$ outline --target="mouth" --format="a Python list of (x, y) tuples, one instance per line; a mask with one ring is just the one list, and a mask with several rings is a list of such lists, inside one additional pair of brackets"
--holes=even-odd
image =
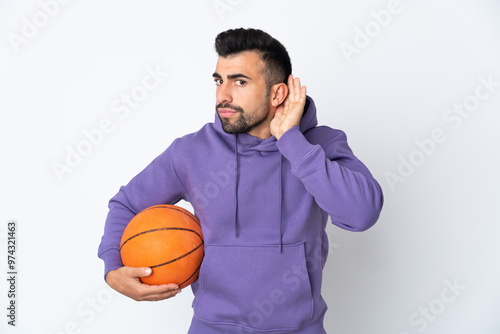
[(230, 117), (236, 114), (238, 112), (236, 111), (231, 109), (225, 108), (219, 108), (218, 111), (219, 116), (222, 117)]

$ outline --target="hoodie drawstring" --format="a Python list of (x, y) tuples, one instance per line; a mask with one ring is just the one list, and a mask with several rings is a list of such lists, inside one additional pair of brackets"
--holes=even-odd
[[(235, 152), (235, 164), (236, 168), (235, 173), (235, 196), (234, 219), (234, 234), (237, 238), (239, 234), (238, 217), (238, 196), (239, 174), (239, 165), (238, 142), (238, 134), (235, 134), (235, 144), (234, 148)], [(283, 239), (282, 206), (282, 178), (283, 156), (279, 153), (279, 164), (278, 185), (278, 189), (279, 193), (278, 196), (278, 207), (279, 239), (279, 252), (282, 252), (283, 243)]]
[(282, 250), (282, 243), (283, 245), (282, 238), (282, 167), (283, 157), (280, 153), (279, 156), (280, 161), (279, 176), (279, 225), (279, 251), (281, 254)]
[(234, 223), (234, 229), (235, 237), (238, 237), (238, 221), (237, 217), (238, 211), (238, 185), (239, 179), (238, 175), (239, 175), (238, 154), (238, 134), (236, 134), (235, 139), (235, 164), (236, 168), (235, 173), (235, 194)]

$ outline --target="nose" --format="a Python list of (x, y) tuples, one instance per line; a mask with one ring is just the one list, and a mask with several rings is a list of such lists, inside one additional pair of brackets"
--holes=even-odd
[(223, 103), (224, 102), (231, 103), (232, 101), (232, 89), (231, 85), (224, 82), (223, 83), (217, 86), (216, 93), (216, 100), (217, 104)]

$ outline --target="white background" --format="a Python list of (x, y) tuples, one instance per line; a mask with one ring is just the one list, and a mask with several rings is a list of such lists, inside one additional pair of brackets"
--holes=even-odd
[[(280, 40), (290, 52), (295, 75), (299, 76), (317, 103), (319, 123), (344, 130), (356, 155), (369, 167), (384, 189), (386, 202), (378, 224), (364, 233), (353, 233), (329, 226), (331, 253), (324, 274), (323, 294), (329, 306), (325, 324), (328, 334), (412, 334), (417, 333), (500, 334), (500, 251), (499, 166), (500, 48), (499, 1), (401, 0), (394, 13), (381, 25), (373, 15), (391, 6), (389, 1), (266, 1), (262, 0), (114, 1), (74, 0), (54, 7), (55, 0), (28, 1), (0, 0), (0, 143), (1, 147), (0, 222), (0, 333), (186, 333), (191, 317), (191, 290), (186, 289), (174, 299), (155, 303), (138, 303), (110, 291), (103, 279), (103, 263), (96, 257), (109, 199), (177, 137), (196, 130), (214, 119), (214, 85), (211, 76), (215, 68), (214, 37), (223, 30), (239, 27), (261, 28)], [(7, 325), (7, 223), (11, 218), (18, 221), (17, 263), (18, 267), (16, 328)], [(57, 177), (53, 163), (64, 164), (70, 151), (87, 140), (83, 132), (95, 129), (106, 119), (113, 125), (70, 170)], [(123, 95), (138, 92), (148, 69), (162, 72), (161, 80), (125, 118), (113, 112)], [(472, 111), (459, 118), (448, 109), (466, 103)], [(487, 91), (479, 78), (496, 82)], [(358, 52), (348, 55), (341, 50), (348, 44)], [(439, 142), (430, 143), (434, 131), (440, 131)], [(372, 37), (363, 38), (360, 32), (366, 29)], [(483, 100), (473, 97), (478, 88)], [(422, 150), (417, 143), (427, 143)]]

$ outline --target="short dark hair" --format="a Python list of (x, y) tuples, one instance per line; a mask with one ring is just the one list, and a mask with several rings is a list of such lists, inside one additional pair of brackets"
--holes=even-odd
[(285, 47), (277, 40), (264, 31), (257, 29), (248, 29), (241, 28), (237, 29), (232, 29), (219, 33), (215, 40), (215, 49), (219, 56), (224, 57), (236, 55), (242, 52), (249, 51), (253, 51), (258, 53), (265, 64), (265, 75), (266, 85), (269, 90), (272, 85), (279, 83), (287, 83), (287, 80), (292, 71), (291, 61), (288, 53)]

